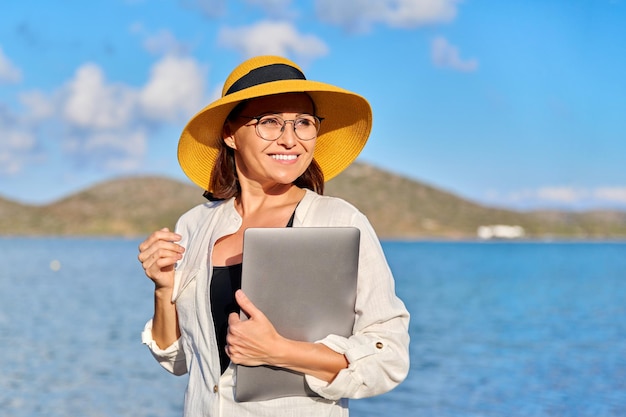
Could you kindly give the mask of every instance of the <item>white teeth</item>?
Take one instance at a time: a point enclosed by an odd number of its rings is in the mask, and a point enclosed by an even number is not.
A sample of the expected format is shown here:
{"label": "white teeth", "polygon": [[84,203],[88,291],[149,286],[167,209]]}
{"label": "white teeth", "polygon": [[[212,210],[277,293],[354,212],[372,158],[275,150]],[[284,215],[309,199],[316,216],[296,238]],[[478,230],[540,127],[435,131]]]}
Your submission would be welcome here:
{"label": "white teeth", "polygon": [[297,159],[297,155],[287,155],[279,154],[275,154],[270,156],[273,158],[279,160],[293,160]]}

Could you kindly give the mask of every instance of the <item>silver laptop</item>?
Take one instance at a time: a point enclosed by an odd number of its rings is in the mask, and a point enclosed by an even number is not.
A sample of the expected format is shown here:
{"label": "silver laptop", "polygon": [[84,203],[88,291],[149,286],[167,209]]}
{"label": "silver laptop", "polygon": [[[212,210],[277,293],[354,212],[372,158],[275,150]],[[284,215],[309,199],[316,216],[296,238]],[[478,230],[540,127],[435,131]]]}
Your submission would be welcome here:
{"label": "silver laptop", "polygon": [[[280,334],[289,339],[314,342],[331,334],[351,336],[354,324],[360,235],[359,229],[352,227],[337,227],[289,228],[252,228],[245,231],[244,238],[242,276],[242,289],[256,306],[267,316]],[[269,366],[248,367],[239,365],[237,369],[235,397],[237,401],[257,401],[288,396],[317,396],[307,386],[303,374]],[[247,317],[241,312],[242,320]]]}

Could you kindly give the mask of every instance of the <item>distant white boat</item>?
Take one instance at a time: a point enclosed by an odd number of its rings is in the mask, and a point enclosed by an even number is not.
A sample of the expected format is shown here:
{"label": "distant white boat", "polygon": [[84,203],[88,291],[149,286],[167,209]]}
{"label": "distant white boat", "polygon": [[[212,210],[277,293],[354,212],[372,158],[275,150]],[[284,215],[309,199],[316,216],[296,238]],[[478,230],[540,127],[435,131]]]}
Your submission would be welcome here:
{"label": "distant white boat", "polygon": [[477,234],[478,238],[487,240],[490,239],[515,239],[523,237],[525,233],[524,229],[520,226],[516,225],[485,225],[483,226],[479,226],[477,230]]}

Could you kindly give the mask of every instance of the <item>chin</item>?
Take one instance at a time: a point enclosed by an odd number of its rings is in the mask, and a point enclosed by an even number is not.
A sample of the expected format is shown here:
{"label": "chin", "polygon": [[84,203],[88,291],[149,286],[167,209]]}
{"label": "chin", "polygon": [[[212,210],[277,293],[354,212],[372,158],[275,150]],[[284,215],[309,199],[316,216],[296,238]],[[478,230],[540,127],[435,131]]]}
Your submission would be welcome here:
{"label": "chin", "polygon": [[287,178],[279,178],[274,180],[279,184],[284,185],[286,185],[293,184],[298,178],[300,176],[295,177],[291,177],[291,176]]}
{"label": "chin", "polygon": [[292,183],[298,179],[306,170],[306,168],[301,169],[287,169],[275,171],[268,176],[272,178],[282,184],[287,184]]}

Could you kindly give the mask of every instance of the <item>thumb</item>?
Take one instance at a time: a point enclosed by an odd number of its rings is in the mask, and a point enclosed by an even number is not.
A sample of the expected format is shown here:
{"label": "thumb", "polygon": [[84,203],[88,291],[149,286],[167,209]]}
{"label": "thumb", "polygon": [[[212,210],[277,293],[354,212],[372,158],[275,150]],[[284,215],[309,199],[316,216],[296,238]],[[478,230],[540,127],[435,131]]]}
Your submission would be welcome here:
{"label": "thumb", "polygon": [[263,313],[259,310],[245,294],[241,289],[236,291],[235,296],[237,302],[242,311],[251,319],[264,317]]}

